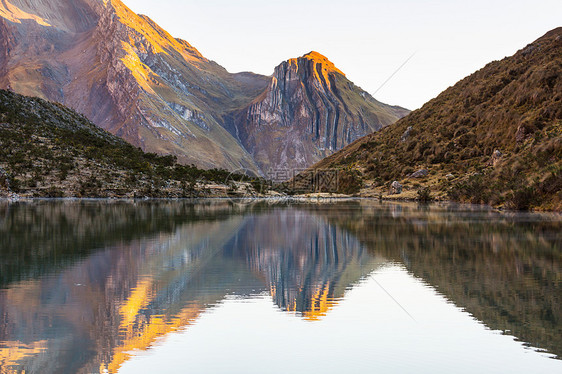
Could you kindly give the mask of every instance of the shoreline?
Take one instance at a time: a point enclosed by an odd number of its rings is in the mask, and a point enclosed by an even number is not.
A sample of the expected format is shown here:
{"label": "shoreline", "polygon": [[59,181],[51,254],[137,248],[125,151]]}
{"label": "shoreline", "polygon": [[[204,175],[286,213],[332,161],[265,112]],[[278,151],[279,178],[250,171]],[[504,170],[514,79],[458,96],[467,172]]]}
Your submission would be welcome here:
{"label": "shoreline", "polygon": [[547,213],[561,215],[562,219],[562,211],[536,210],[511,210],[500,207],[495,207],[485,204],[475,204],[451,201],[452,200],[437,200],[426,202],[419,201],[415,199],[404,197],[389,198],[388,196],[379,197],[343,195],[331,196],[323,194],[313,195],[277,196],[247,197],[213,196],[209,197],[145,197],[141,198],[127,197],[26,197],[12,198],[4,196],[0,197],[0,203],[7,203],[11,204],[22,203],[47,202],[126,202],[130,203],[145,202],[197,202],[210,201],[219,202],[223,201],[237,203],[243,202],[252,203],[264,202],[277,203],[315,203],[328,204],[349,201],[364,201],[386,203],[407,203],[421,205],[446,206],[463,207],[501,213],[531,213],[536,214]]}

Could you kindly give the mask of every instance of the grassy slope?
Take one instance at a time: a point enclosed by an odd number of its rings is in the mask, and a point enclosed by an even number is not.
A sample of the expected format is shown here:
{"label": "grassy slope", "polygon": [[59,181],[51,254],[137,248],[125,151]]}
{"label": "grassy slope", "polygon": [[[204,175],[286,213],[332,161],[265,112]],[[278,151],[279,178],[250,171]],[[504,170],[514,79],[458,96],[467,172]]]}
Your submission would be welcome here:
{"label": "grassy slope", "polygon": [[230,174],[224,170],[203,170],[190,166],[178,165],[174,156],[160,156],[144,152],[94,125],[81,115],[61,105],[0,90],[0,196],[13,192],[24,196],[47,197],[131,197],[138,196],[161,197],[184,197],[196,195],[201,192],[201,185],[197,181],[224,183]]}
{"label": "grassy slope", "polygon": [[[425,186],[429,186],[433,196],[466,202],[485,203],[519,209],[535,208],[562,210],[562,27],[552,31],[512,56],[492,63],[448,89],[437,97],[395,124],[377,133],[369,135],[315,165],[313,169],[336,168],[341,170],[342,182],[339,186],[341,192],[363,192],[369,194],[385,193],[393,180],[400,180],[405,186],[406,196]],[[409,178],[410,174],[423,168],[428,169],[430,175],[420,179]],[[496,149],[504,155],[492,166],[492,157]],[[408,127],[412,128],[406,140],[401,139]]]}

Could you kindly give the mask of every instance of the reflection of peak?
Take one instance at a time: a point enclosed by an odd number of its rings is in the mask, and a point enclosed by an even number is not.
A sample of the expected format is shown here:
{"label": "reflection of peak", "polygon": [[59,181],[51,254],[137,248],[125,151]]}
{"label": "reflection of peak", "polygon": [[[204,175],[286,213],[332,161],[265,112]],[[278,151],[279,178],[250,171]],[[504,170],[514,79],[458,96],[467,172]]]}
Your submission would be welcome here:
{"label": "reflection of peak", "polygon": [[[106,223],[122,222],[120,240],[116,241],[112,232],[107,232],[108,238],[99,239],[99,251],[64,257],[65,267],[49,267],[49,276],[38,276],[34,279],[7,283],[5,292],[0,292],[0,310],[6,311],[3,318],[9,328],[3,332],[2,340],[19,348],[17,352],[0,349],[0,358],[7,356],[11,365],[23,369],[40,366],[45,360],[62,366],[42,371],[48,373],[62,372],[61,367],[70,368],[69,372],[92,372],[100,367],[114,373],[130,358],[131,352],[147,350],[160,338],[192,324],[207,308],[219,304],[229,293],[242,296],[261,294],[269,291],[274,303],[283,310],[296,313],[309,321],[319,320],[343,297],[346,289],[377,266],[376,259],[366,253],[352,235],[304,211],[295,209],[281,209],[266,213],[247,208],[252,214],[237,214],[222,203],[194,206],[178,204],[111,204],[100,206],[97,219],[86,220],[90,208],[77,204],[47,204],[38,209],[15,207],[9,217],[8,228],[21,221],[43,222],[49,217],[44,238],[32,242],[39,248],[58,247],[53,231],[70,228],[78,233],[89,232],[96,238],[103,237],[104,232],[96,223],[99,219]],[[171,221],[165,225],[145,231],[146,238],[139,234],[126,238],[128,224],[140,231],[162,221]],[[82,236],[76,235],[63,235],[72,249],[85,246]]]}
{"label": "reflection of peak", "polygon": [[194,304],[189,304],[177,314],[170,318],[162,315],[152,315],[147,317],[140,313],[138,320],[123,326],[119,329],[122,340],[118,346],[113,349],[110,362],[102,364],[102,368],[107,370],[111,373],[116,373],[119,369],[130,357],[132,351],[142,351],[147,349],[159,338],[168,334],[184,328],[192,324],[205,309],[204,305]]}
{"label": "reflection of peak", "polygon": [[[304,300],[304,309],[302,305],[298,305],[296,298],[288,302],[286,308],[287,312],[297,312],[301,313],[304,319],[308,321],[318,321],[328,313],[328,311],[338,303],[339,298],[334,296],[333,288],[332,288],[329,283],[325,285],[320,285],[310,289],[311,296]],[[276,294],[274,289],[272,289],[272,295],[274,299]]]}
{"label": "reflection of peak", "polygon": [[357,282],[377,266],[376,259],[366,254],[358,241],[351,235],[338,228],[301,211],[288,210],[260,216],[256,219],[249,220],[246,226],[237,237],[241,246],[235,249],[236,254],[247,261],[251,269],[265,279],[274,302],[283,310],[301,313],[306,319],[317,320],[342,298],[348,286]]}
{"label": "reflection of peak", "polygon": [[13,373],[10,371],[4,371],[3,368],[9,368],[18,364],[18,362],[28,357],[40,354],[47,350],[47,340],[43,340],[39,341],[35,341],[27,344],[19,341],[1,341],[0,352],[0,373]]}

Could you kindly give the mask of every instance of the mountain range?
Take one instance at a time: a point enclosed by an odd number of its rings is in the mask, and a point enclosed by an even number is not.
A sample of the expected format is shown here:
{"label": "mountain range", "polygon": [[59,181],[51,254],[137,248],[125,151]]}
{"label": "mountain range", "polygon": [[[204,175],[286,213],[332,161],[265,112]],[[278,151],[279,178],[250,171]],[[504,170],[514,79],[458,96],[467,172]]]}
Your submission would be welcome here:
{"label": "mountain range", "polygon": [[271,77],[246,72],[234,74],[206,58],[188,42],[173,37],[148,17],[135,14],[119,0],[2,0],[0,4],[0,88],[61,103],[83,114],[100,127],[149,152],[177,156],[179,162],[206,168],[217,167],[264,175],[272,168],[305,168],[362,136],[385,127],[409,112],[405,109],[380,103],[354,84],[324,56],[315,52],[280,63]]}
{"label": "mountain range", "polygon": [[[290,178],[294,172],[309,169],[279,189],[289,192],[325,192],[317,172],[327,169],[338,174],[335,192],[394,198],[440,199],[476,203],[519,209],[562,210],[562,27],[551,31],[512,56],[491,63],[452,86],[415,112],[381,103],[346,78],[344,73],[317,51],[280,63],[270,77],[248,72],[233,74],[205,57],[186,41],[174,38],[146,16],[135,14],[119,0],[3,0],[0,4],[0,87],[38,99],[13,96],[4,91],[3,115],[8,142],[21,142],[17,134],[31,130],[33,145],[24,148],[44,161],[42,137],[54,144],[61,139],[37,127],[37,104],[55,117],[55,132],[71,127],[80,130],[87,121],[78,114],[38,100],[43,99],[58,102],[86,116],[98,126],[134,145],[119,144],[117,153],[138,147],[150,154],[131,152],[132,160],[158,161],[143,172],[142,195],[152,195],[152,186],[164,187],[174,169],[182,172],[172,177],[179,189],[174,194],[187,194],[181,183],[195,183],[204,173],[196,167],[210,169],[204,180],[228,183],[224,169],[280,180]],[[50,171],[38,172],[37,165],[26,169],[20,152],[9,152],[3,165],[20,176],[30,192],[35,182],[31,169],[51,180]],[[81,165],[84,159],[96,160],[86,147],[100,135],[83,137],[84,145],[75,144],[76,135],[72,135],[65,146],[81,157],[69,163],[58,162],[63,155],[53,155],[58,166]],[[12,101],[29,112],[16,114],[9,108]],[[99,147],[98,151],[115,165],[120,162]],[[66,182],[66,173],[60,171],[59,181]],[[172,158],[154,159],[154,153]],[[47,183],[35,192],[44,194]]]}

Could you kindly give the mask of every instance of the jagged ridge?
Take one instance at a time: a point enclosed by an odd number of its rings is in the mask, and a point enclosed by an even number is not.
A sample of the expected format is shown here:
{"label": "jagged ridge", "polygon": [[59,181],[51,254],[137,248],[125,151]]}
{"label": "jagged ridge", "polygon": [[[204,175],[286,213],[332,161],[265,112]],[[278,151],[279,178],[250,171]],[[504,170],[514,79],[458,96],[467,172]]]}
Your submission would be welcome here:
{"label": "jagged ridge", "polygon": [[[12,10],[11,17],[0,19],[0,38],[4,43],[1,53],[0,87],[12,89],[19,93],[61,102],[84,114],[101,127],[148,151],[176,155],[182,163],[193,163],[205,167],[245,168],[257,173],[258,169],[249,154],[222,126],[221,118],[225,112],[249,102],[265,88],[268,78],[248,73],[243,80],[203,57],[190,43],[172,37],[147,17],[136,15],[119,0],[104,1],[100,0],[57,0],[30,2],[22,0],[0,3],[0,9]],[[22,19],[12,21],[24,12],[44,21],[38,22]]]}

